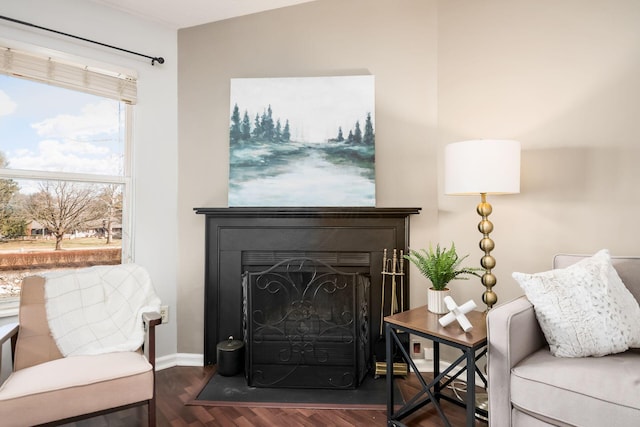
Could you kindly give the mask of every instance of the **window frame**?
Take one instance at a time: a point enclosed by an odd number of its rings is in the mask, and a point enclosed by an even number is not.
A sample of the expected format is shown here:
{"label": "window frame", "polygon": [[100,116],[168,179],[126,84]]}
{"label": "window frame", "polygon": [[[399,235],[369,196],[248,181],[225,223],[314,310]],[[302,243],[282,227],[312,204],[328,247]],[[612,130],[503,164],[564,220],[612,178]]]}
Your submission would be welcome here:
{"label": "window frame", "polygon": [[[134,209],[133,160],[133,135],[134,105],[137,100],[137,77],[130,73],[126,73],[85,65],[64,58],[69,56],[61,53],[58,57],[36,53],[31,51],[17,50],[6,47],[8,43],[0,41],[0,59],[5,59],[0,64],[0,73],[13,78],[23,79],[42,84],[50,84],[70,90],[88,93],[121,102],[125,108],[124,120],[123,175],[107,175],[86,173],[60,172],[39,170],[0,168],[0,179],[12,179],[38,181],[61,181],[108,185],[115,184],[122,186],[123,207],[122,212],[122,233],[121,260],[122,264],[133,262],[134,235],[133,218]],[[6,59],[7,52],[16,54],[36,64],[36,73],[31,75],[10,69]],[[0,318],[17,315],[20,296],[0,297]],[[37,66],[39,62],[51,67],[65,70],[64,81],[57,81],[53,78],[43,78]],[[86,85],[88,80],[99,81],[98,89],[84,86],[82,82],[70,84],[68,79],[69,71],[80,76]],[[118,87],[123,88],[119,96],[116,91]]]}
{"label": "window frame", "polygon": [[132,189],[132,136],[133,106],[125,102],[125,132],[123,168],[123,175],[106,175],[68,172],[43,171],[26,169],[14,169],[0,168],[0,179],[16,179],[38,181],[64,181],[97,184],[115,184],[122,185],[123,201],[122,229],[123,227],[122,263],[132,262],[133,233],[132,224],[132,208],[133,204]]}

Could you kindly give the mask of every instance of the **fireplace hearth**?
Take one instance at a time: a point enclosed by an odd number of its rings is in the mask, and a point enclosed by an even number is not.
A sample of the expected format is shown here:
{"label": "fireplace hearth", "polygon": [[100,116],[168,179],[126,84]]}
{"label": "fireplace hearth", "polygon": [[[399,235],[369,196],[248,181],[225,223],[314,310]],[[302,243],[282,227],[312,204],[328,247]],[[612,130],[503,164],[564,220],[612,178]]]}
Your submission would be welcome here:
{"label": "fireplace hearth", "polygon": [[[206,249],[204,315],[204,360],[206,365],[216,364],[216,344],[230,336],[245,337],[244,327],[242,278],[244,273],[252,274],[266,271],[284,261],[293,258],[309,258],[322,267],[320,271],[323,275],[329,268],[344,273],[354,274],[362,289],[366,288],[365,277],[368,283],[366,326],[360,324],[356,329],[367,332],[352,339],[367,343],[355,358],[362,357],[367,360],[361,364],[371,367],[373,359],[383,360],[385,354],[379,354],[381,307],[383,250],[396,249],[408,252],[410,215],[419,214],[420,208],[359,208],[195,208],[196,213],[205,215]],[[310,361],[303,344],[276,351],[279,357]],[[361,317],[362,301],[356,298],[345,303],[355,312],[346,316],[356,321]],[[321,319],[328,316],[326,312],[313,321],[311,316],[299,327],[319,330]],[[334,381],[336,385],[357,384],[361,369],[358,361],[357,368],[352,381]],[[407,270],[406,282],[402,297],[407,308],[410,304],[408,289],[409,279]],[[278,377],[277,373],[263,382],[268,383]],[[328,378],[338,378],[333,372],[324,376]],[[259,376],[254,373],[253,380],[258,381]],[[309,281],[308,277],[302,277],[301,282]],[[314,364],[323,358],[318,355]]]}

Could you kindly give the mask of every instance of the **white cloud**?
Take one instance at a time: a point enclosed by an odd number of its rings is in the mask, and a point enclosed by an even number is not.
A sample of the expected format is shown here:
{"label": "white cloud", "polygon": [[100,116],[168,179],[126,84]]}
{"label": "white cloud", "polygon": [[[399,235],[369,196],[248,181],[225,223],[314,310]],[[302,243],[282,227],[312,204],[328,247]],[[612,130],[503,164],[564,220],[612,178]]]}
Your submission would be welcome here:
{"label": "white cloud", "polygon": [[4,91],[0,90],[0,116],[10,115],[17,109],[17,105]]}
{"label": "white cloud", "polygon": [[44,140],[40,142],[38,147],[41,154],[46,157],[59,153],[63,154],[68,153],[79,155],[104,156],[109,153],[109,148],[102,146],[102,147],[88,142],[78,141],[69,141],[61,142],[57,140]]}
{"label": "white cloud", "polygon": [[37,152],[22,150],[11,157],[11,167],[18,169],[39,170],[118,175],[119,171],[120,159],[106,148],[86,143],[76,143],[62,142],[55,140],[44,140],[39,143]]}
{"label": "white cloud", "polygon": [[32,128],[42,138],[35,149],[20,149],[10,152],[9,159],[12,168],[19,169],[117,175],[121,173],[122,161],[121,147],[117,138],[119,130],[118,103],[106,100],[98,103],[85,105],[79,115],[63,114],[32,124]]}
{"label": "white cloud", "polygon": [[89,104],[83,107],[81,115],[75,115],[63,114],[33,124],[32,127],[36,130],[38,135],[45,138],[80,139],[104,133],[118,133],[118,103],[106,100],[95,104]]}
{"label": "white cloud", "polygon": [[37,152],[22,149],[11,157],[11,167],[17,169],[44,170],[50,171],[71,172],[118,175],[121,161],[118,155],[113,153],[106,147],[99,147],[85,142],[71,141],[61,142],[50,138],[39,142]]}

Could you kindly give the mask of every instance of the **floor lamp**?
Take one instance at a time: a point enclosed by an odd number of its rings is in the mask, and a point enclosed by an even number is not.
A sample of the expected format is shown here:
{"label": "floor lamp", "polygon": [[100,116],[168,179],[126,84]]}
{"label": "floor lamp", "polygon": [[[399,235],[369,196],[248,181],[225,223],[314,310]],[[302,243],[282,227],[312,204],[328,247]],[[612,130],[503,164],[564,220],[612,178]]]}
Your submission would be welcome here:
{"label": "floor lamp", "polygon": [[487,194],[503,194],[520,193],[520,142],[511,140],[471,140],[448,144],[445,149],[445,194],[452,195],[480,195],[481,201],[477,206],[477,213],[482,217],[477,229],[483,234],[479,245],[484,254],[479,263],[485,271],[481,279],[482,283],[485,288],[482,298],[489,311],[497,301],[497,295],[493,289],[496,283],[496,278],[492,271],[496,263],[491,253],[495,245],[489,234],[493,231],[493,225],[488,218],[492,211],[492,207],[487,201]]}
{"label": "floor lamp", "polygon": [[[448,144],[445,149],[445,194],[452,195],[480,195],[481,200],[476,209],[481,218],[478,228],[482,235],[479,245],[484,254],[481,259],[480,264],[485,271],[481,279],[482,283],[485,288],[482,298],[489,311],[497,302],[497,295],[493,289],[497,281],[492,271],[496,264],[495,259],[490,253],[496,245],[489,236],[494,226],[488,218],[492,211],[492,207],[487,201],[487,194],[505,194],[520,193],[520,142],[511,140],[470,140]],[[488,401],[486,393],[478,393],[476,397],[476,407],[488,411]],[[482,416],[476,413],[477,417],[488,420]]]}

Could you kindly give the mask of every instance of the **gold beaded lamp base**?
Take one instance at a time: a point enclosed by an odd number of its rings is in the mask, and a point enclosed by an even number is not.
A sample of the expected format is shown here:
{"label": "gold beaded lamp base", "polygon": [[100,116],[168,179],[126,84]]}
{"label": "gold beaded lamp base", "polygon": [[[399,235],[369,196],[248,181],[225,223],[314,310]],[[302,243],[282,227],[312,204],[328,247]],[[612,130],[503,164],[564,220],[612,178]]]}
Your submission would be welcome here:
{"label": "gold beaded lamp base", "polygon": [[492,271],[496,264],[495,258],[489,254],[494,249],[495,245],[489,235],[493,230],[493,225],[488,217],[492,212],[492,206],[486,200],[486,193],[481,193],[481,201],[477,206],[477,213],[483,218],[478,225],[478,229],[483,235],[479,245],[484,254],[479,264],[486,270],[481,279],[482,284],[486,289],[482,296],[482,300],[487,306],[488,311],[497,303],[497,295],[493,290],[497,280]]}

